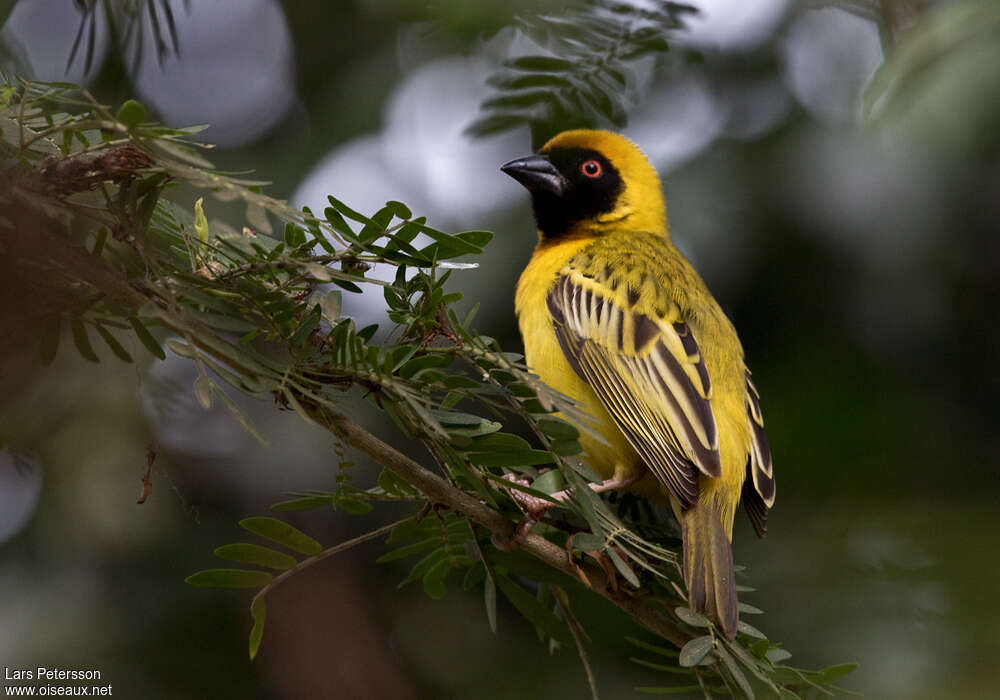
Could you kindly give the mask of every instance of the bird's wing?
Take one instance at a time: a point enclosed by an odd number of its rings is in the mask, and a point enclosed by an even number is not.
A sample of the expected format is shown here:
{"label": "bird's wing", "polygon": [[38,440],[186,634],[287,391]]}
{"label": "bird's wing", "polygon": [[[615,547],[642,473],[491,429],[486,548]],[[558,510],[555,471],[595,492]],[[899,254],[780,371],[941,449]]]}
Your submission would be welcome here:
{"label": "bird's wing", "polygon": [[751,447],[747,465],[747,475],[743,486],[742,499],[747,513],[758,536],[763,537],[766,532],[767,510],[773,506],[776,491],[771,454],[768,440],[765,433],[762,413],[759,402],[759,395],[753,383],[750,371],[746,369],[747,397],[747,410],[751,436]]}
{"label": "bird's wing", "polygon": [[712,391],[710,377],[701,352],[689,325],[676,313],[669,319],[639,311],[616,291],[573,268],[565,268],[546,299],[561,348],[574,370],[588,383],[638,454],[685,509],[698,499],[698,472],[715,477],[722,476],[716,421],[709,400]]}

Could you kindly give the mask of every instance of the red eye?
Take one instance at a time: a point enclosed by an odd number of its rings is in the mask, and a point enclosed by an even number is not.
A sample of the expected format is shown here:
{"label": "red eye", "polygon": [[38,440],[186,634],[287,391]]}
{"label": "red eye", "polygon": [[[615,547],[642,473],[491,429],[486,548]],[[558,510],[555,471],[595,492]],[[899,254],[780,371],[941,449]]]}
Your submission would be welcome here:
{"label": "red eye", "polygon": [[580,166],[580,170],[586,177],[595,179],[601,176],[603,171],[601,164],[596,160],[587,160]]}

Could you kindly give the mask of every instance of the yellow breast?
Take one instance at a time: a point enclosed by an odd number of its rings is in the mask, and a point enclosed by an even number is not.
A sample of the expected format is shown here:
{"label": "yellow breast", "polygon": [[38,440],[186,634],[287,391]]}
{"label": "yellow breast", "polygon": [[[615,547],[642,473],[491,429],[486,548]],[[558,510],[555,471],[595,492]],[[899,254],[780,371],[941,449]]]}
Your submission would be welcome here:
{"label": "yellow breast", "polygon": [[[594,418],[592,425],[603,441],[583,433],[580,440],[584,450],[583,460],[603,479],[628,476],[642,467],[638,455],[618,428],[595,393],[570,366],[556,338],[552,317],[547,307],[546,298],[562,269],[574,254],[592,243],[593,239],[575,239],[539,247],[521,276],[517,286],[515,301],[520,330],[524,342],[526,363],[545,383],[577,401],[585,412]],[[662,492],[654,478],[642,480],[635,489],[650,497]]]}

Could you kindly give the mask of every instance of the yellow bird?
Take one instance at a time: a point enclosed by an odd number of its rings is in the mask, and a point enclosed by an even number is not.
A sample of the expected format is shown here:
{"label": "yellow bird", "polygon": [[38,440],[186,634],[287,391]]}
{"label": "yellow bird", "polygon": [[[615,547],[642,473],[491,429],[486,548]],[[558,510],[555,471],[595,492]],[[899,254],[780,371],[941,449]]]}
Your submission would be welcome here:
{"label": "yellow bird", "polygon": [[734,514],[741,497],[757,534],[763,537],[776,492],[771,457],[758,399],[737,333],[692,266],[671,243],[659,175],[638,147],[621,135],[595,130],[561,132],[534,155],[507,162],[501,169],[530,190],[539,243],[517,286],[516,308],[528,366],[547,384],[580,402],[605,442],[583,435],[584,460],[606,481],[598,490],[626,486],[657,501],[668,495],[682,527],[683,571],[691,608],[709,615],[729,638],[735,637],[738,621],[731,543]]}

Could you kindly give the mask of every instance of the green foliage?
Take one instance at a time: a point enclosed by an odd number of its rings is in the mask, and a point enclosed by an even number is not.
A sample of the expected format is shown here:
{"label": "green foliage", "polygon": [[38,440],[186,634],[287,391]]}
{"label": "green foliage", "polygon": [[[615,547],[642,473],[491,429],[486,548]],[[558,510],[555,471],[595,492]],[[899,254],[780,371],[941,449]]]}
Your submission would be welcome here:
{"label": "green foliage", "polygon": [[[479,254],[491,237],[487,231],[444,233],[393,200],[367,216],[331,196],[322,217],[266,196],[261,183],[220,173],[202,155],[206,149],[183,139],[191,132],[145,123],[137,102],[115,111],[69,86],[23,82],[1,87],[0,237],[40,246],[28,259],[39,278],[71,290],[37,310],[48,322],[38,344],[43,360],[52,360],[66,319],[78,354],[93,362],[110,357],[91,342],[96,338],[120,361],[134,360],[119,340],[130,336],[162,360],[165,346],[198,367],[194,393],[204,407],[219,399],[253,436],[265,440],[231,396],[233,392],[270,400],[345,439],[340,413],[352,389],[387,414],[404,434],[421,442],[445,485],[511,528],[524,517],[511,491],[521,491],[542,499],[565,487],[571,496],[533,529],[558,549],[605,564],[621,599],[652,607],[688,640],[678,655],[639,663],[693,676],[704,694],[717,687],[752,697],[756,686],[787,694],[831,683],[844,666],[811,673],[779,664],[788,654],[748,624],[734,642],[720,637],[707,619],[687,609],[676,552],[663,545],[662,522],[628,498],[608,500],[589,488],[599,478],[577,458],[580,434],[589,430],[580,409],[529,373],[521,358],[473,328],[474,310],[460,315],[447,284],[451,273],[475,267],[465,256]],[[457,510],[445,508],[388,466],[373,487],[360,488],[338,441],[338,472],[334,489],[297,491],[272,508],[277,512],[331,507],[362,518],[386,501],[410,505],[414,515],[331,547],[276,517],[246,517],[239,525],[262,541],[229,543],[214,550],[217,557],[252,568],[204,570],[186,579],[197,586],[258,589],[251,605],[250,656],[255,656],[263,639],[267,594],[299,571],[359,543],[387,537],[392,548],[380,562],[414,561],[400,586],[418,582],[430,598],[442,598],[457,587],[482,590],[486,622],[497,629],[497,591],[555,648],[574,643],[590,677],[580,626],[573,611],[595,595],[582,581],[521,550],[507,552],[492,545],[499,529],[488,529]],[[377,326],[361,328],[341,313],[341,294],[382,292],[389,332],[376,336]],[[239,231],[213,218],[214,200],[244,202],[247,225]],[[179,181],[198,192],[197,202],[185,201],[169,187]],[[366,274],[377,264],[396,270],[389,283]]]}
{"label": "green foliage", "polygon": [[[518,30],[539,48],[539,53],[512,57],[488,81],[496,93],[481,104],[482,115],[467,129],[472,135],[487,135],[530,125],[535,143],[539,145],[562,129],[576,127],[625,127],[629,107],[640,98],[633,67],[637,61],[648,56],[660,57],[670,49],[670,34],[683,28],[685,17],[698,11],[692,6],[667,0],[641,5],[611,0],[599,0],[555,15],[535,15],[520,19]],[[688,59],[699,59],[698,54],[689,52]]]}
{"label": "green foliage", "polygon": [[866,116],[872,121],[886,126],[907,121],[915,126],[921,145],[942,144],[973,154],[992,151],[995,147],[994,133],[1000,118],[997,100],[982,98],[996,93],[996,67],[1000,62],[1000,5],[992,0],[964,0],[943,4],[928,10],[914,27],[903,34],[887,53],[886,60],[873,77],[864,94],[863,108]]}

